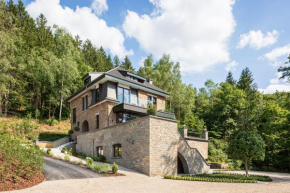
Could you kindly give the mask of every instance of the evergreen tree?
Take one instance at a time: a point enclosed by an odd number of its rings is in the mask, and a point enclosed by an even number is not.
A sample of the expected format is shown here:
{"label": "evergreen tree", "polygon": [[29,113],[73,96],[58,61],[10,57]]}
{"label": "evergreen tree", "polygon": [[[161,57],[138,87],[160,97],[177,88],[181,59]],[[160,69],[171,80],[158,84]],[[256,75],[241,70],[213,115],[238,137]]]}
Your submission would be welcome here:
{"label": "evergreen tree", "polygon": [[233,76],[231,71],[229,71],[227,77],[226,78],[226,82],[227,82],[232,85],[236,85],[236,80],[234,80]]}
{"label": "evergreen tree", "polygon": [[139,68],[138,72],[138,76],[139,75],[148,79],[151,79],[153,76],[153,58],[151,53],[150,55],[148,55],[146,59],[144,61],[144,66]]}
{"label": "evergreen tree", "polygon": [[118,56],[116,54],[113,59],[114,66],[115,68],[120,66],[120,61]]}
{"label": "evergreen tree", "polygon": [[[282,77],[281,75],[280,79],[286,79],[287,82],[290,83],[290,66],[288,65],[284,66],[281,66],[278,70],[278,72],[282,72]],[[290,60],[290,55],[287,57],[288,61],[288,62],[285,63],[288,64],[289,64]]]}
{"label": "evergreen tree", "polygon": [[129,71],[130,72],[134,73],[135,71],[135,70],[132,65],[131,61],[129,59],[127,55],[124,60],[124,62],[122,62],[121,67]]}
{"label": "evergreen tree", "polygon": [[112,55],[108,54],[107,59],[107,64],[106,71],[110,70],[114,68],[114,65],[112,61],[111,56]]}
{"label": "evergreen tree", "polygon": [[237,84],[237,86],[238,88],[244,90],[248,95],[251,92],[256,92],[257,90],[257,85],[258,84],[254,83],[254,79],[252,73],[247,66],[242,72],[239,80]]}

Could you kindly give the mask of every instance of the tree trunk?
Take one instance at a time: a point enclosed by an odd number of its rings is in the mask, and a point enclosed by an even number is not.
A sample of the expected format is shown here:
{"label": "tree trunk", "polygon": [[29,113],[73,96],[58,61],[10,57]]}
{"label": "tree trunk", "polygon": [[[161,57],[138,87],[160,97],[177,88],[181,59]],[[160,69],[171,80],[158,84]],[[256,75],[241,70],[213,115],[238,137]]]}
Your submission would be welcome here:
{"label": "tree trunk", "polygon": [[65,67],[63,62],[63,69],[62,76],[61,87],[60,96],[61,94],[60,103],[60,108],[59,117],[59,121],[61,121],[62,115],[62,109],[63,103],[62,105],[63,101],[63,93],[64,79]]}
{"label": "tree trunk", "polygon": [[245,162],[245,166],[246,174],[246,178],[248,178],[248,160],[246,158]]}
{"label": "tree trunk", "polygon": [[3,116],[2,111],[2,100],[0,96],[0,117],[2,117]]}
{"label": "tree trunk", "polygon": [[49,100],[49,114],[48,112],[49,115],[49,119],[51,116],[51,100]]}

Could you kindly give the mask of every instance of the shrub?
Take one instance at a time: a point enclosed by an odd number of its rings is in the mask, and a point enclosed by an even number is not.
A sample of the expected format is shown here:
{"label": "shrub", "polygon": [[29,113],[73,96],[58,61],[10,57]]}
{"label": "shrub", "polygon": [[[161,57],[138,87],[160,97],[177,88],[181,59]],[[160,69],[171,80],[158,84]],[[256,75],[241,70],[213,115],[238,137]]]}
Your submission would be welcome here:
{"label": "shrub", "polygon": [[252,180],[263,181],[269,182],[273,180],[268,176],[253,175],[249,175],[249,176],[250,177],[246,178],[246,176],[242,174],[230,173],[214,173],[212,174],[198,174],[195,176],[203,177],[220,178],[234,179],[243,180],[247,180],[247,179]]}
{"label": "shrub", "polygon": [[102,168],[102,173],[108,173],[110,169],[110,165],[109,164],[105,164]]}
{"label": "shrub", "polygon": [[69,155],[65,155],[64,158],[65,161],[69,162],[70,160],[70,156]]}
{"label": "shrub", "polygon": [[53,126],[59,122],[53,117],[51,118],[50,118],[46,120],[45,119],[45,123],[51,126]]}
{"label": "shrub", "polygon": [[81,161],[80,159],[77,164],[80,165],[84,164],[83,163],[82,159]]}
{"label": "shrub", "polygon": [[155,104],[148,104],[147,111],[147,115],[152,115],[156,116],[157,114],[157,108]]}
{"label": "shrub", "polygon": [[49,155],[51,151],[51,149],[47,149],[46,154]]}
{"label": "shrub", "polygon": [[241,179],[237,179],[219,178],[206,177],[192,176],[187,175],[189,176],[182,175],[184,176],[179,176],[165,175],[164,178],[165,179],[181,180],[196,181],[200,181],[215,182],[219,182],[236,183],[255,183],[258,181],[254,180],[248,179],[247,180]]}
{"label": "shrub", "polygon": [[64,146],[61,150],[61,153],[66,153],[67,152],[67,148],[65,147]]}
{"label": "shrub", "polygon": [[77,132],[80,131],[80,127],[76,126],[72,129]]}
{"label": "shrub", "polygon": [[112,166],[112,171],[115,175],[117,173],[118,169],[118,165],[114,162]]}
{"label": "shrub", "polygon": [[50,151],[48,155],[52,157],[54,157],[54,153]]}
{"label": "shrub", "polygon": [[86,157],[86,163],[88,166],[92,165],[93,161],[93,159],[89,157]]}
{"label": "shrub", "polygon": [[106,157],[103,155],[101,155],[100,158],[100,162],[106,162]]}
{"label": "shrub", "polygon": [[68,135],[72,135],[74,132],[71,128],[68,132]]}
{"label": "shrub", "polygon": [[68,152],[68,153],[70,156],[74,154],[72,153],[74,153],[72,148],[70,148]]}
{"label": "shrub", "polygon": [[77,154],[77,158],[78,157],[82,159],[85,159],[86,158],[86,154],[82,153],[84,152],[80,152]]}
{"label": "shrub", "polygon": [[93,169],[99,173],[101,173],[102,169],[103,171],[103,166],[101,165],[94,165],[94,168]]}

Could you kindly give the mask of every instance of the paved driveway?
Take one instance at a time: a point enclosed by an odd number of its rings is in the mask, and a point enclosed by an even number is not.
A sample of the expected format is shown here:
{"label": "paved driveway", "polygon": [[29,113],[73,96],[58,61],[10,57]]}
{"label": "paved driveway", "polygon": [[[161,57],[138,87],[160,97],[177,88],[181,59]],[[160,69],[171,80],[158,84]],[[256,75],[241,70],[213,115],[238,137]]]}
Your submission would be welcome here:
{"label": "paved driveway", "polygon": [[102,175],[88,169],[78,166],[55,159],[49,157],[45,157],[45,165],[43,169],[44,172],[46,177],[46,181],[60,180],[65,179],[76,179],[91,178],[95,178],[102,177]]}

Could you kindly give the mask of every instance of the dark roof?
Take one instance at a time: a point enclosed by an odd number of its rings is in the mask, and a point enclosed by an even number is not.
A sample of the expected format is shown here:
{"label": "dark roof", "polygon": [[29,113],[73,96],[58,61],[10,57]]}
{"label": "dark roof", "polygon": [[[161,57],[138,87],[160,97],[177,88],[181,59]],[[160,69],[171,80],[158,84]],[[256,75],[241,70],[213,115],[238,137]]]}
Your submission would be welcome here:
{"label": "dark roof", "polygon": [[[66,99],[67,101],[71,99],[83,91],[86,90],[87,87],[89,87],[102,79],[107,75],[123,80],[137,85],[145,87],[149,89],[156,90],[154,91],[160,92],[164,94],[169,95],[169,93],[168,93],[162,89],[159,88],[153,85],[146,81],[143,83],[136,81],[130,79],[126,77],[126,75],[128,71],[122,68],[122,67],[118,67],[104,73],[100,76],[93,80],[87,85],[77,91],[68,98]],[[87,73],[85,76],[88,75]],[[139,76],[138,74],[137,76]]]}
{"label": "dark roof", "polygon": [[[129,79],[126,77],[126,73],[129,72],[121,67],[117,67],[117,68],[111,70],[105,73],[106,74],[114,77],[119,78],[126,81],[143,86],[147,88],[152,89],[156,91],[161,92],[168,95],[170,94],[168,93],[162,89],[158,87],[153,85],[146,81],[143,83]],[[138,74],[137,76],[139,76]]]}

